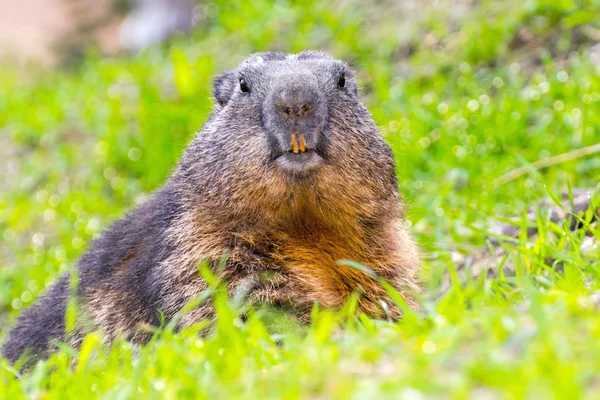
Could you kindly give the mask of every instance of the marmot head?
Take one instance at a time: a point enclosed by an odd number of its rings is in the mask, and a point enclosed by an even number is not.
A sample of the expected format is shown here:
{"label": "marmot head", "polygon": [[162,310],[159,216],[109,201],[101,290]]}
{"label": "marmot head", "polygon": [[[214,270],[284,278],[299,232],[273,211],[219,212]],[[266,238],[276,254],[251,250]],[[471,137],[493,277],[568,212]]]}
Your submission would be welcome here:
{"label": "marmot head", "polygon": [[306,177],[326,161],[329,135],[329,111],[332,104],[340,105],[356,101],[357,89],[352,74],[344,63],[330,58],[322,54],[310,52],[291,56],[275,53],[265,53],[253,55],[245,61],[235,70],[224,73],[216,79],[214,91],[219,107],[234,112],[238,109],[250,110],[254,116],[259,116],[260,127],[269,151],[269,160],[275,168],[280,168],[283,173],[295,178]]}
{"label": "marmot head", "polygon": [[277,53],[260,53],[252,55],[237,67],[216,77],[214,83],[215,110],[188,149],[179,170],[207,201],[232,213],[270,219],[292,218],[300,214],[347,213],[371,219],[382,199],[397,198],[397,184],[392,153],[377,131],[370,115],[359,100],[355,78],[347,65],[322,53],[310,51],[292,55]]}

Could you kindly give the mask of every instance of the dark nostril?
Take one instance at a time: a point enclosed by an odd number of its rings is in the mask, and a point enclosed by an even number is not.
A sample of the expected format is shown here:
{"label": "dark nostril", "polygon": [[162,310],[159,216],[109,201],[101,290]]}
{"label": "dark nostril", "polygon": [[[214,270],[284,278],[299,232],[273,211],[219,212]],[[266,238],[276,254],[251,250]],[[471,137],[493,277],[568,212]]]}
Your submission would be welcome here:
{"label": "dark nostril", "polygon": [[312,103],[306,103],[301,106],[299,111],[298,114],[299,119],[301,119],[305,118],[309,115],[313,108],[313,107]]}
{"label": "dark nostril", "polygon": [[292,118],[293,116],[293,111],[291,107],[287,105],[283,104],[279,104],[278,106],[277,104],[277,110],[283,115],[288,118]]}
{"label": "dark nostril", "polygon": [[277,104],[277,106],[276,107],[279,112],[287,117],[291,117],[292,113],[292,108],[284,104]]}

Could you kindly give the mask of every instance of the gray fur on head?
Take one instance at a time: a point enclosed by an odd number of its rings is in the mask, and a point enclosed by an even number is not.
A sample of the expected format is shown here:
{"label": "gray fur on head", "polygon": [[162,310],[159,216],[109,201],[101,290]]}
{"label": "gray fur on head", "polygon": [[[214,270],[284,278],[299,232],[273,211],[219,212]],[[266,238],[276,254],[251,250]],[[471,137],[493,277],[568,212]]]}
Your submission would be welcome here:
{"label": "gray fur on head", "polygon": [[308,73],[319,78],[322,84],[321,89],[326,93],[335,87],[342,74],[346,74],[346,88],[356,95],[358,90],[352,74],[345,62],[331,58],[326,52],[308,51],[301,53],[288,55],[281,53],[270,52],[253,54],[243,61],[237,68],[223,72],[214,79],[214,87],[213,92],[217,103],[223,107],[235,94],[238,88],[239,79],[246,78],[253,88],[260,93],[266,93],[273,83],[272,77],[291,71]]}

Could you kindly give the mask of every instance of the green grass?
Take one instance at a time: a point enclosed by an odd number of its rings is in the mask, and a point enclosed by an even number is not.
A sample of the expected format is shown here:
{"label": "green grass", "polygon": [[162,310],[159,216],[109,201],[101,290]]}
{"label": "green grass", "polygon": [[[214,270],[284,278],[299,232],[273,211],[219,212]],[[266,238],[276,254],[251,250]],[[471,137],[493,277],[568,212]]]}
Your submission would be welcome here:
{"label": "green grass", "polygon": [[[206,8],[207,18],[193,35],[130,57],[105,60],[90,53],[78,69],[70,72],[28,73],[7,67],[0,71],[0,230],[0,342],[23,307],[28,307],[60,271],[70,270],[90,239],[164,182],[185,145],[210,112],[211,77],[255,51],[278,50],[291,52],[318,47],[352,63],[361,84],[362,96],[395,153],[402,190],[410,208],[412,231],[423,247],[424,313],[409,314],[398,323],[351,317],[351,305],[342,313],[315,312],[313,324],[305,329],[271,322],[272,318],[258,313],[243,325],[236,310],[222,293],[217,295],[218,319],[215,335],[199,340],[197,326],[176,335],[165,328],[143,349],[121,341],[106,349],[99,334],[89,334],[78,354],[67,347],[20,378],[7,362],[0,360],[0,398],[224,398],[233,397],[256,398],[594,398],[600,387],[600,318],[594,298],[600,283],[599,248],[581,251],[585,231],[570,232],[541,214],[536,222],[542,234],[504,245],[517,274],[488,278],[482,276],[455,283],[446,293],[440,293],[440,279],[458,267],[452,260],[452,249],[467,254],[486,247],[487,230],[501,219],[522,215],[526,207],[572,187],[595,187],[600,175],[600,156],[591,156],[550,167],[501,185],[494,180],[514,168],[600,142],[600,73],[589,59],[589,32],[600,29],[599,1],[484,1],[474,9],[452,15],[444,8],[405,12],[391,2],[348,1],[338,5],[315,2],[216,2]],[[535,38],[534,42],[519,43],[524,30]]]}

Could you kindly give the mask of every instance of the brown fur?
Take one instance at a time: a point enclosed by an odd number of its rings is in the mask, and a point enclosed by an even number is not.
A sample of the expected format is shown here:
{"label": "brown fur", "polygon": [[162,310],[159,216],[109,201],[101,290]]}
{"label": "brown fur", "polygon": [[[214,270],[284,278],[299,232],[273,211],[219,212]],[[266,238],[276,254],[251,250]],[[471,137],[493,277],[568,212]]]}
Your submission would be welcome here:
{"label": "brown fur", "polygon": [[[143,344],[151,335],[137,328],[160,324],[159,313],[168,321],[178,316],[180,328],[214,316],[214,306],[206,301],[181,316],[183,309],[209,287],[197,270],[204,260],[223,281],[231,295],[252,304],[268,303],[293,310],[306,322],[315,303],[326,309],[339,309],[354,291],[360,293],[359,311],[375,317],[385,317],[387,308],[395,319],[402,314],[373,275],[339,263],[340,259],[359,262],[392,285],[411,308],[419,309],[415,296],[420,292],[418,276],[418,249],[403,224],[404,208],[399,195],[392,151],[380,136],[367,110],[360,104],[353,75],[344,64],[321,53],[307,52],[294,55],[267,53],[252,56],[236,70],[223,73],[215,81],[216,110],[188,148],[168,182],[147,201],[93,241],[79,262],[79,296],[94,326],[101,328],[110,341],[121,334]],[[37,303],[23,314],[2,351],[13,361],[28,347],[40,355],[49,353],[52,339],[64,340],[64,310],[66,306],[68,278],[63,278]],[[300,176],[274,162],[284,155],[286,135],[302,129],[302,144],[321,157],[317,168]],[[309,110],[291,127],[277,115],[277,101],[288,101],[280,94],[293,87],[299,98],[311,100]],[[239,87],[243,73],[252,92]],[[345,76],[344,84],[335,83]]]}

